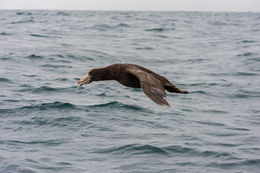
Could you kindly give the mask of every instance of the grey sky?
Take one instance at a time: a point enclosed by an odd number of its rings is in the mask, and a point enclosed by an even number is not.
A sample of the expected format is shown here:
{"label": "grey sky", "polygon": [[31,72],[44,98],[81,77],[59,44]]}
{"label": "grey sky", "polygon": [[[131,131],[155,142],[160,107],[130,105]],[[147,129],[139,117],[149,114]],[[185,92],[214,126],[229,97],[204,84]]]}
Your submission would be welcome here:
{"label": "grey sky", "polygon": [[255,11],[260,12],[260,0],[0,0],[0,9],[53,9],[76,10],[165,10],[174,11],[178,10],[189,11]]}

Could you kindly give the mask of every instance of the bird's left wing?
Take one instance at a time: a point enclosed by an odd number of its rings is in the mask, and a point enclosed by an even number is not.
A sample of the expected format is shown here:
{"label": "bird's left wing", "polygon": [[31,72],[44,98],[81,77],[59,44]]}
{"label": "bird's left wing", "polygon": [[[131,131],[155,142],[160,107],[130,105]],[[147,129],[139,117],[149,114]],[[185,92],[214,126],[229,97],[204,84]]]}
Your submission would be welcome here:
{"label": "bird's left wing", "polygon": [[168,106],[170,107],[169,103],[166,101],[164,97],[166,97],[166,93],[162,84],[161,81],[151,74],[144,71],[138,68],[130,68],[126,70],[128,71],[126,72],[130,73],[138,78],[140,82],[141,87],[146,95],[153,101],[158,104],[162,106]]}

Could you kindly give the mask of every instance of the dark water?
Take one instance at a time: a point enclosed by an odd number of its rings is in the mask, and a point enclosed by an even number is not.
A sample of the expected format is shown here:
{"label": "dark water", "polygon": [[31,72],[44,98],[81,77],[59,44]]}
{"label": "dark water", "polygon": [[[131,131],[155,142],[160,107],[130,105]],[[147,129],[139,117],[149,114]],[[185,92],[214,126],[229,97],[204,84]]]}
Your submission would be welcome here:
{"label": "dark water", "polygon": [[[85,172],[141,172],[198,172],[202,173],[215,172],[260,172],[260,13],[211,13],[189,12],[112,12],[78,11],[0,11],[0,143],[0,172],[8,173],[19,172],[25,173],[68,172],[80,173]],[[117,62],[133,63],[145,66],[165,76],[178,87],[190,91],[189,95],[169,94],[167,99],[172,106],[171,108],[160,107],[148,99],[141,90],[124,87],[113,81],[93,83],[80,88],[76,84],[78,79],[84,75],[92,68],[105,66]]]}

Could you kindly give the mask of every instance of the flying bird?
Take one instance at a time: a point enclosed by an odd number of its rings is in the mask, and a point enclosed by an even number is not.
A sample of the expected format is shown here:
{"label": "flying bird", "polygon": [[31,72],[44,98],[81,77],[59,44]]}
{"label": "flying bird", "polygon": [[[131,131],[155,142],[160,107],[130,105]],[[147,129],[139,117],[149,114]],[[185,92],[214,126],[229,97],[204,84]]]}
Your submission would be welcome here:
{"label": "flying bird", "polygon": [[164,77],[144,67],[138,65],[132,64],[113,64],[102,68],[98,68],[90,70],[87,75],[82,78],[78,81],[78,85],[81,86],[85,84],[88,84],[94,81],[112,80],[116,80],[121,84],[128,87],[137,88],[142,88],[145,94],[153,101],[158,104],[162,106],[166,106],[170,107],[170,105],[165,99],[166,95],[166,91],[176,93],[188,94],[188,92],[180,89],[176,87]]}

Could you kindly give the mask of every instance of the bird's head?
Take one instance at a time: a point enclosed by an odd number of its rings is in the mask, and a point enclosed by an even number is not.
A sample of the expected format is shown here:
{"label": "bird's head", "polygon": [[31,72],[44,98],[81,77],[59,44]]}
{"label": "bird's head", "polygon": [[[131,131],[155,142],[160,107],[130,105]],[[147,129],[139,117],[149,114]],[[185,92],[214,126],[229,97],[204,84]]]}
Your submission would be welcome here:
{"label": "bird's head", "polygon": [[88,84],[94,81],[106,80],[105,79],[106,74],[107,76],[107,71],[103,68],[99,68],[101,69],[93,69],[89,71],[87,75],[82,78],[78,81],[78,85],[81,86],[85,84]]}

